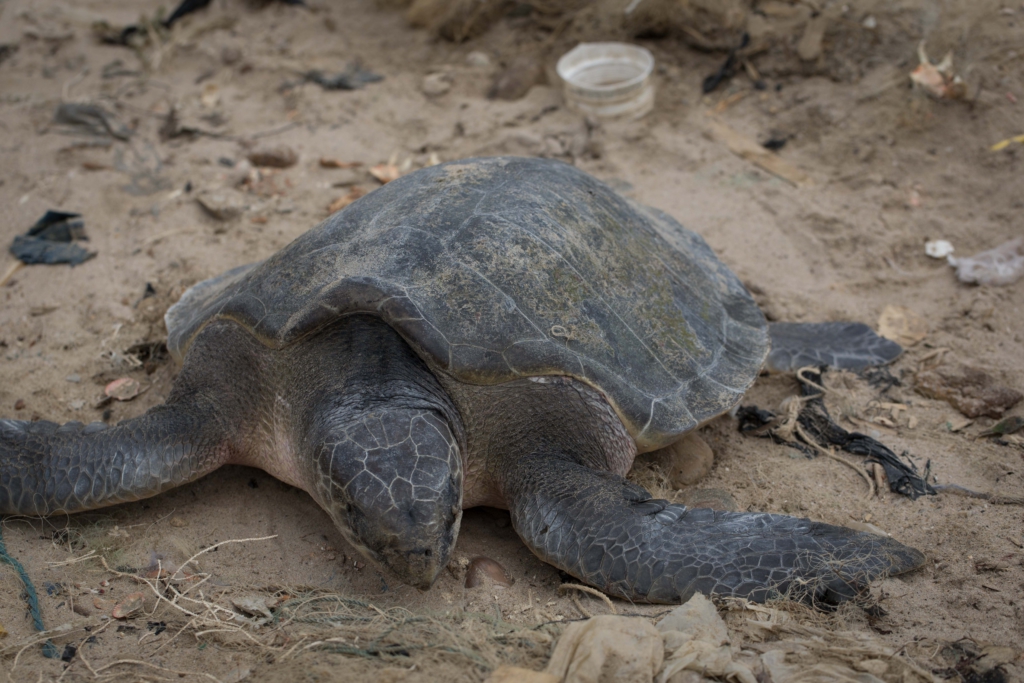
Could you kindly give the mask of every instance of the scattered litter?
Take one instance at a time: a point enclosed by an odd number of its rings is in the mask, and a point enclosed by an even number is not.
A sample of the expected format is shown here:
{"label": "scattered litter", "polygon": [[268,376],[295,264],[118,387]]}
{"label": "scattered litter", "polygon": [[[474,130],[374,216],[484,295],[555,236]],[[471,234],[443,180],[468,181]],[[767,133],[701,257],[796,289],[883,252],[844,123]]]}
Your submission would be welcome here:
{"label": "scattered litter", "polygon": [[545,78],[543,63],[536,54],[529,53],[519,55],[512,59],[506,67],[496,75],[487,94],[487,98],[511,101],[518,100],[525,96],[533,86],[542,83]]}
{"label": "scattered litter", "polygon": [[96,137],[112,137],[122,140],[128,140],[133,132],[113,115],[97,104],[85,103],[66,102],[58,105],[54,118],[54,123],[67,126],[69,131],[74,131]]}
{"label": "scattered litter", "polygon": [[306,80],[313,82],[328,90],[355,90],[360,89],[366,84],[382,81],[384,77],[364,69],[356,61],[347,66],[345,70],[336,74],[328,74],[319,70],[306,71],[303,75]]}
{"label": "scattered litter", "polygon": [[145,593],[141,592],[135,592],[127,596],[115,605],[111,615],[115,619],[124,619],[142,609],[144,603]]}
{"label": "scattered litter", "polygon": [[821,391],[823,374],[808,368],[797,374],[802,383],[803,397],[790,397],[783,401],[777,416],[770,411],[751,406],[741,406],[737,412],[740,432],[756,436],[773,438],[811,456],[823,454],[854,468],[867,480],[872,491],[875,487],[869,476],[857,467],[826,450],[827,446],[836,446],[852,454],[866,456],[865,464],[878,463],[883,467],[891,491],[915,499],[923,495],[932,495],[936,490],[927,482],[930,475],[930,461],[926,463],[924,474],[919,473],[915,464],[907,458],[901,459],[890,449],[872,437],[856,432],[849,432],[833,421],[823,401]]}
{"label": "scattered litter", "polygon": [[499,563],[487,557],[480,556],[473,559],[470,563],[466,572],[465,588],[473,588],[493,583],[506,587],[511,587],[512,581]]}
{"label": "scattered litter", "polygon": [[564,54],[556,64],[556,74],[561,81],[565,104],[569,109],[592,119],[625,119],[634,120],[642,117],[653,109],[655,101],[655,86],[652,76],[655,66],[654,54],[642,46],[621,42],[583,42]]}
{"label": "scattered litter", "polygon": [[957,368],[943,366],[918,372],[915,381],[915,388],[918,393],[930,398],[946,401],[970,419],[985,416],[997,418],[1006,410],[1017,404],[1024,396],[1019,391],[997,384],[995,378],[981,370],[970,366],[962,365]]}
{"label": "scattered litter", "polygon": [[362,162],[345,162],[335,158],[325,157],[321,157],[319,161],[319,165],[324,168],[341,169],[350,169],[360,167],[362,166]]}
{"label": "scattered litter", "polygon": [[714,455],[710,446],[696,433],[691,432],[675,443],[659,451],[655,455],[666,472],[673,488],[682,489],[695,484],[705,478],[712,468],[714,461]]}
{"label": "scattered litter", "polygon": [[745,683],[757,683],[757,678],[748,664],[735,661],[735,653],[729,642],[730,638],[728,630],[713,603],[700,593],[695,593],[687,602],[674,609],[656,625],[663,637],[665,654],[664,666],[657,681],[672,681],[677,674],[686,671],[692,671],[702,676],[713,676]]}
{"label": "scattered litter", "polygon": [[1024,144],[1024,134],[1008,138],[996,143],[990,147],[990,151],[997,152],[1009,147],[1013,143],[1017,143]]}
{"label": "scattered litter", "polygon": [[1006,418],[979,434],[979,437],[997,436],[1003,436],[1015,433],[1024,427],[1024,417],[1018,416],[1012,416]]}
{"label": "scattered litter", "polygon": [[714,91],[718,86],[732,78],[735,74],[737,65],[739,61],[737,57],[737,52],[747,47],[751,38],[748,33],[744,33],[741,38],[741,41],[738,47],[730,50],[724,63],[713,73],[704,78],[702,85],[702,93],[708,94]]}
{"label": "scattered litter", "polygon": [[138,381],[132,378],[126,377],[116,379],[106,385],[104,392],[107,397],[120,401],[127,401],[136,397],[140,392],[140,385]]}
{"label": "scattered litter", "polygon": [[783,159],[773,152],[764,148],[753,139],[746,136],[719,121],[712,120],[710,126],[711,132],[713,137],[723,143],[735,154],[751,162],[772,174],[798,187],[811,185],[811,178],[804,172]]}
{"label": "scattered litter", "polygon": [[989,250],[978,253],[970,257],[955,258],[951,256],[947,257],[949,263],[955,267],[958,279],[963,282],[991,286],[1009,285],[1020,279],[1024,271],[1024,237],[1018,237]]}
{"label": "scattered litter", "polygon": [[329,213],[334,213],[346,207],[358,199],[366,195],[367,191],[359,187],[353,187],[347,194],[337,199],[328,206]]}
{"label": "scattered litter", "polygon": [[905,348],[913,346],[923,340],[928,335],[928,325],[926,320],[906,307],[893,305],[887,305],[883,310],[878,321],[878,334],[882,337],[896,342]]}
{"label": "scattered litter", "polygon": [[259,167],[282,168],[288,168],[296,164],[298,160],[298,154],[291,148],[285,145],[278,145],[276,146],[270,146],[260,147],[250,152],[247,156],[248,160],[255,166]]}
{"label": "scattered litter", "polygon": [[242,198],[235,192],[223,191],[205,192],[201,193],[196,196],[197,203],[211,216],[221,221],[228,221],[239,217],[247,208]]}
{"label": "scattered litter", "polygon": [[925,50],[925,41],[920,41],[918,48],[919,64],[910,75],[911,80],[915,86],[921,87],[932,96],[942,99],[963,99],[966,95],[966,85],[961,78],[953,73],[953,51],[948,52],[938,65],[932,65]]}
{"label": "scattered litter", "polygon": [[16,236],[10,248],[11,253],[24,264],[53,264],[68,263],[72,265],[78,265],[95,256],[96,252],[89,252],[73,242],[77,240],[87,240],[84,231],[84,223],[80,218],[80,214],[55,211],[48,211],[29,230],[25,235]]}
{"label": "scattered litter", "polygon": [[432,98],[441,96],[445,94],[451,89],[452,83],[452,76],[446,72],[430,73],[422,81],[421,89],[426,96]]}
{"label": "scattered litter", "polygon": [[603,683],[613,681],[620,683],[650,683],[661,669],[664,658],[664,648],[661,633],[645,619],[613,615],[601,615],[582,622],[571,623],[559,639],[545,672],[555,676],[564,683]]}
{"label": "scattered litter", "polygon": [[954,247],[948,240],[934,240],[926,242],[925,247],[925,252],[929,257],[937,259],[944,259],[954,252]]}

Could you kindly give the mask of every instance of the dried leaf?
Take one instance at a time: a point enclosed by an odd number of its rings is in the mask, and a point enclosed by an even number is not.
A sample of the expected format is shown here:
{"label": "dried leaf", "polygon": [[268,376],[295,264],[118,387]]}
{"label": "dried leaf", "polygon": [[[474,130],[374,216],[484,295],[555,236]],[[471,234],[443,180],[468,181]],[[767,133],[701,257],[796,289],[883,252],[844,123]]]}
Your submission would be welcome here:
{"label": "dried leaf", "polygon": [[905,347],[910,347],[922,341],[928,335],[928,325],[925,319],[904,306],[887,305],[882,312],[878,321],[878,335],[896,342]]}

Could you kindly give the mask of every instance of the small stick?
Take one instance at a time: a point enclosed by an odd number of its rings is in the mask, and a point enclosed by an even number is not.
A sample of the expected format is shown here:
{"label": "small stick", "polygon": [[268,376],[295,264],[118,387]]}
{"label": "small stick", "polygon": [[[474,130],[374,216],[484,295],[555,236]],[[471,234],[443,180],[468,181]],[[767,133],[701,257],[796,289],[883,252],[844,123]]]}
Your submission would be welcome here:
{"label": "small stick", "polygon": [[218,683],[221,681],[209,673],[201,672],[189,672],[174,670],[143,661],[128,659],[122,659],[100,667],[95,670],[97,674],[118,665],[129,664],[149,667],[157,670],[175,674],[181,677],[188,676],[202,676],[210,679]]}
{"label": "small stick", "polygon": [[0,277],[0,287],[6,285],[9,280],[25,265],[22,261],[18,260],[9,267],[2,277]]}
{"label": "small stick", "polygon": [[872,469],[875,482],[877,488],[878,496],[886,488],[886,477],[884,469],[881,464],[876,462],[877,463],[872,463]]}

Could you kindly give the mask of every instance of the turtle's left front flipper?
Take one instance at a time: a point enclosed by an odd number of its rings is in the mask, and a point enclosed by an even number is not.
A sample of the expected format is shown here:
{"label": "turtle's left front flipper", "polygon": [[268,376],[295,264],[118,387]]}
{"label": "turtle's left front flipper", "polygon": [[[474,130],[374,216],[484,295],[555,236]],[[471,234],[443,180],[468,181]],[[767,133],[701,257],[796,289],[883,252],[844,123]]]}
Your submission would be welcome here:
{"label": "turtle's left front flipper", "polygon": [[210,415],[181,404],[168,404],[153,409],[144,415],[110,427],[100,423],[85,424],[73,422],[64,425],[43,421],[0,420],[0,514],[46,515],[82,511],[145,498],[196,479],[214,470],[228,459],[228,451],[219,427]]}
{"label": "turtle's left front flipper", "polygon": [[516,470],[505,477],[503,489],[516,531],[536,555],[577,578],[612,595],[635,601],[670,603],[685,601],[693,592],[742,597],[761,602],[780,594],[799,599],[835,603],[855,597],[875,578],[905,572],[921,566],[925,558],[919,551],[884,537],[803,519],[780,515],[692,509],[651,498],[648,492],[620,477],[588,468],[563,457],[532,455],[506,465]]}

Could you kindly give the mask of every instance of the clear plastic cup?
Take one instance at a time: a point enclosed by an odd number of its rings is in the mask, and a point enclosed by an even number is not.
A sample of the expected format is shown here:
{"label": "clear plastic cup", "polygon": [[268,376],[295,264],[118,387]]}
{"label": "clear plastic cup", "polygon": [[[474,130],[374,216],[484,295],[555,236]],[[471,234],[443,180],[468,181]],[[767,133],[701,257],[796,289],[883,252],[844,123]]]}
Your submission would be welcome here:
{"label": "clear plastic cup", "polygon": [[556,72],[563,82],[564,94],[568,106],[575,111],[605,119],[618,118],[637,119],[653,109],[655,92],[651,77],[654,65],[654,58],[650,51],[640,46],[615,42],[597,43],[582,43],[561,57],[556,66]]}

